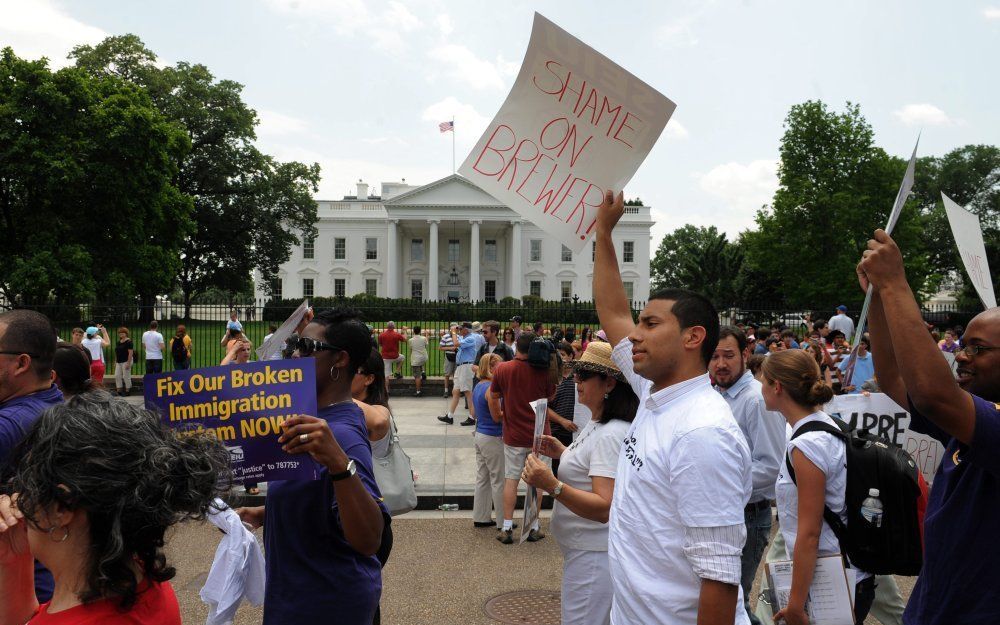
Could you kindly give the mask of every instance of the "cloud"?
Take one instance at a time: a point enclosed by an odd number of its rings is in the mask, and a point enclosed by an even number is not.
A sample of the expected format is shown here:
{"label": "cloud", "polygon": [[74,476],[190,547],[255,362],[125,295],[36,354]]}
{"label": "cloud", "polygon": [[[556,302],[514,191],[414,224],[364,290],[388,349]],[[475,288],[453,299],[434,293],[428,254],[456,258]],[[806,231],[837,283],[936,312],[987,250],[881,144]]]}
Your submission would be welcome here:
{"label": "cloud", "polygon": [[302,133],[307,129],[307,125],[304,120],[273,111],[265,110],[259,110],[257,111],[260,122],[256,129],[258,136],[278,137]]}
{"label": "cloud", "polygon": [[704,174],[695,174],[700,188],[705,192],[723,200],[728,210],[744,215],[748,224],[755,213],[762,205],[770,203],[778,186],[777,172],[779,163],[773,160],[756,160],[746,164],[732,162],[719,165]]}
{"label": "cloud", "polygon": [[71,63],[66,57],[73,47],[77,45],[98,43],[108,35],[103,30],[76,20],[55,4],[47,0],[36,0],[28,3],[23,0],[0,0],[0,40],[3,46],[10,46],[19,57],[30,59],[36,59],[44,56],[49,58],[51,68],[67,67]]}
{"label": "cloud", "polygon": [[662,46],[669,47],[689,47],[697,45],[699,40],[693,29],[693,25],[697,20],[700,15],[696,14],[676,18],[668,21],[659,28],[657,33],[659,42]]}
{"label": "cloud", "polygon": [[390,0],[383,10],[372,10],[372,4],[361,0],[267,0],[267,4],[275,11],[328,23],[338,35],[352,37],[360,33],[371,42],[372,48],[390,55],[399,56],[407,50],[407,40],[402,36],[424,27],[424,23],[402,3],[395,0]]}
{"label": "cloud", "polygon": [[945,112],[931,104],[923,103],[921,104],[909,104],[898,110],[892,113],[895,118],[906,126],[948,126],[956,123]]}
{"label": "cloud", "polygon": [[689,138],[689,132],[680,122],[673,118],[667,123],[664,132],[666,139],[681,140]]}
{"label": "cloud", "polygon": [[[441,69],[453,79],[465,83],[478,90],[487,90],[491,89],[502,90],[506,87],[505,78],[516,73],[517,65],[506,61],[500,56],[496,62],[491,62],[481,58],[465,46],[457,44],[445,44],[434,47],[427,53],[429,58]],[[429,75],[432,80],[436,74],[433,70]]]}
{"label": "cloud", "polygon": [[473,137],[472,143],[478,140],[489,124],[490,119],[482,115],[471,105],[463,103],[451,95],[426,107],[422,114],[422,120],[436,124],[450,120],[454,117],[456,129],[460,136],[468,140]]}
{"label": "cloud", "polygon": [[991,20],[1000,20],[1000,7],[987,7],[983,9],[983,15],[986,19]]}
{"label": "cloud", "polygon": [[446,36],[452,34],[454,27],[450,15],[445,13],[442,13],[435,18],[435,23],[442,35]]}

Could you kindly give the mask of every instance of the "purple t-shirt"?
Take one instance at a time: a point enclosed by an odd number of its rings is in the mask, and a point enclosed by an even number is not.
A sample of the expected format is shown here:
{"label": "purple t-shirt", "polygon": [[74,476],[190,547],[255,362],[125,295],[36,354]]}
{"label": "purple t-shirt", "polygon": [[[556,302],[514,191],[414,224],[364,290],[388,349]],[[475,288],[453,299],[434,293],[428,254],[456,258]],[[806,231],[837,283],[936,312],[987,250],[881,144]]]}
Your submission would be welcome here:
{"label": "purple t-shirt", "polygon": [[1000,523],[1000,406],[973,395],[976,422],[971,445],[965,445],[951,437],[911,407],[910,428],[939,440],[946,448],[929,496],[925,517],[924,543],[925,549],[923,565],[903,617],[906,625],[983,625],[1000,623],[1000,607],[991,589],[1000,588],[1000,540],[996,537]]}
{"label": "purple t-shirt", "polygon": [[[63,395],[56,385],[52,385],[47,389],[11,399],[0,404],[0,472],[5,467],[15,446],[25,437],[40,415],[49,407],[62,403]],[[51,600],[54,589],[54,581],[51,573],[35,561],[35,590],[39,604]]]}
{"label": "purple t-shirt", "polygon": [[[381,565],[375,556],[365,556],[355,551],[345,538],[334,493],[335,483],[330,481],[328,471],[322,467],[319,479],[314,481],[275,481],[268,484],[265,512],[266,585],[263,624],[272,625],[336,622],[346,625],[371,625],[379,600],[382,586]],[[371,450],[363,413],[357,405],[351,402],[321,408],[318,415],[329,423],[332,433],[349,458],[355,461],[358,476],[372,497],[377,500],[387,524],[389,517],[373,474]]]}

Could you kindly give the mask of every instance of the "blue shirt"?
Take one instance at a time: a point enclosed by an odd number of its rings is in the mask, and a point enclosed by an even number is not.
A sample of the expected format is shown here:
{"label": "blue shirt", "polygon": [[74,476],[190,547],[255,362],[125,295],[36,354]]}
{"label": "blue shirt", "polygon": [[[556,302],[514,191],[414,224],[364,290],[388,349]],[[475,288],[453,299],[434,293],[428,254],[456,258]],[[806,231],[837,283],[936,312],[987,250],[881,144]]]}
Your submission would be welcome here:
{"label": "blue shirt", "polygon": [[906,625],[982,625],[1000,623],[1000,606],[992,589],[1000,588],[1000,542],[997,538],[997,528],[1000,523],[1000,434],[1000,406],[973,395],[976,419],[971,447],[957,441],[911,407],[910,429],[932,436],[947,447],[937,470],[925,513],[923,565],[903,616]]}
{"label": "blue shirt", "polygon": [[[862,391],[862,383],[875,377],[875,373],[872,355],[869,351],[864,357],[858,355],[855,360],[856,362],[852,379],[850,384],[856,387],[847,394],[860,394]],[[839,371],[844,372],[850,360],[850,357],[846,357],[837,364]]]}
{"label": "blue shirt", "polygon": [[[263,624],[268,625],[294,625],[335,622],[346,625],[371,625],[379,601],[382,587],[381,567],[376,557],[358,554],[345,538],[334,493],[335,483],[330,481],[327,469],[322,467],[318,481],[270,481],[266,498],[264,536],[266,559],[266,582]],[[349,458],[355,461],[358,476],[370,494],[378,501],[387,523],[388,517],[372,470],[372,456],[363,414],[360,408],[352,402],[323,407],[317,415],[327,421],[336,439]]]}
{"label": "blue shirt", "polygon": [[476,334],[471,333],[459,339],[459,347],[457,355],[457,364],[472,364],[479,347]]}
{"label": "blue shirt", "polygon": [[[0,404],[0,469],[7,464],[14,448],[27,434],[43,411],[52,406],[62,403],[64,397],[58,387],[53,384],[47,389],[11,399]],[[36,561],[35,566],[35,593],[40,604],[51,599],[54,588],[54,581],[51,573]]]}
{"label": "blue shirt", "polygon": [[493,420],[486,395],[492,382],[484,380],[478,383],[473,390],[473,401],[476,417],[476,432],[491,436],[502,436],[502,424]]}
{"label": "blue shirt", "polygon": [[753,489],[749,502],[755,502],[775,499],[775,487],[780,465],[784,458],[786,442],[786,420],[780,413],[768,411],[765,406],[761,389],[761,384],[748,369],[733,385],[726,389],[718,389],[728,404],[738,425],[746,438],[751,454],[751,470]]}

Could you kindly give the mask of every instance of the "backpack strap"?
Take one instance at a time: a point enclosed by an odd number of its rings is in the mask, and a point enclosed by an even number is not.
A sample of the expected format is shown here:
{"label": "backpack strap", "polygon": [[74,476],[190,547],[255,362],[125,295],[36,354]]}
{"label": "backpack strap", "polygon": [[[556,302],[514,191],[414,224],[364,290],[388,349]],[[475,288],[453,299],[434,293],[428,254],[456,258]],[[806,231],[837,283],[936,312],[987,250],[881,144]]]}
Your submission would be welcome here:
{"label": "backpack strap", "polygon": [[[848,426],[841,421],[834,419],[837,425],[831,425],[827,423],[818,421],[809,422],[792,434],[791,441],[799,436],[811,432],[826,432],[844,441],[845,445],[848,443],[850,436],[847,430]],[[833,531],[841,546],[842,555],[846,557],[847,533],[847,526],[838,515],[831,510],[828,506],[824,505],[823,518]],[[797,485],[794,469],[790,460],[790,455],[786,452],[785,461],[787,470],[792,481]]]}

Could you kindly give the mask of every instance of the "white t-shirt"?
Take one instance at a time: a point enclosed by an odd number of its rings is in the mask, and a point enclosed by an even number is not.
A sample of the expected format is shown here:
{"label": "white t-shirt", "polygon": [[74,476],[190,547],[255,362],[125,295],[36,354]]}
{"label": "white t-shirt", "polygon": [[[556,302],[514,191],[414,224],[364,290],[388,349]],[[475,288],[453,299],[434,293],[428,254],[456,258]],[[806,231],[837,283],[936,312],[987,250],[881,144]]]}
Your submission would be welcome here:
{"label": "white t-shirt", "polygon": [[[609,563],[614,593],[610,622],[617,625],[637,624],[689,625],[696,622],[703,576],[739,586],[740,558],[745,538],[744,510],[752,492],[751,459],[746,440],[724,399],[711,387],[708,373],[652,393],[650,381],[634,373],[630,342],[625,338],[613,349],[613,358],[641,401],[620,453],[609,525]],[[735,625],[749,625],[741,588],[738,588]]]}
{"label": "white t-shirt", "polygon": [[98,335],[93,338],[84,338],[81,343],[84,348],[88,350],[91,356],[91,362],[104,362],[104,357],[102,340]]}
{"label": "white t-shirt", "polygon": [[[619,453],[630,423],[619,419],[614,419],[605,424],[592,421],[578,431],[578,436],[562,454],[559,465],[559,479],[569,486],[588,492],[593,492],[591,477],[616,478]],[[551,521],[551,530],[558,544],[565,549],[572,549],[588,551],[608,551],[608,525],[580,517],[556,500],[553,506]]]}
{"label": "white t-shirt", "polygon": [[149,360],[163,359],[161,346],[164,342],[162,334],[157,331],[149,330],[142,335],[142,341],[146,354],[146,359]]}
{"label": "white t-shirt", "polygon": [[[846,484],[847,480],[846,447],[842,440],[827,432],[808,432],[786,443],[786,452],[790,457],[793,447],[798,449],[825,475],[825,504],[846,523],[847,519],[846,504]],[[782,459],[776,483],[777,512],[780,530],[785,541],[789,557],[793,559],[798,521],[798,503],[797,488],[788,473],[784,459]],[[841,554],[841,548],[834,532],[824,519],[822,523],[817,555]],[[809,422],[819,421],[834,425],[834,421],[826,413],[819,411],[800,420],[792,429],[793,433]],[[871,575],[864,574],[858,576],[858,582]]]}
{"label": "white t-shirt", "polygon": [[408,340],[411,356],[411,365],[421,366],[427,362],[428,356],[427,352],[428,342],[427,338],[421,335],[412,337]]}
{"label": "white t-shirt", "polygon": [[855,325],[853,319],[845,314],[837,314],[830,318],[828,325],[831,331],[835,330],[839,330],[843,332],[847,340],[850,341],[853,336],[855,329]]}

